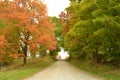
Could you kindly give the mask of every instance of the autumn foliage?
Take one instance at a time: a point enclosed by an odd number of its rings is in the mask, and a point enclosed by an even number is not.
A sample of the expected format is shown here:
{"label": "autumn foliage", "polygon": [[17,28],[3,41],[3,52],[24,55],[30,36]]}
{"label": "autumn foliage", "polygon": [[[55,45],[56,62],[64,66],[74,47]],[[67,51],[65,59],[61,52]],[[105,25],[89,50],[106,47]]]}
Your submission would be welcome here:
{"label": "autumn foliage", "polygon": [[[20,47],[17,47],[17,49],[19,53],[23,53],[24,55],[24,64],[26,64],[26,60],[27,54],[29,50],[32,50],[39,46],[44,46],[46,50],[52,50],[56,49],[56,41],[54,35],[54,25],[51,21],[47,14],[46,4],[45,6],[42,2],[43,1],[37,0],[16,0],[10,1],[7,0],[0,2],[0,9],[1,13],[0,14],[0,18],[5,21],[6,24],[8,24],[8,31],[6,32],[7,36],[11,41],[10,44],[14,44]],[[9,38],[14,38],[13,37],[14,36],[16,40],[16,41],[13,40]],[[9,31],[12,29],[10,29],[11,27],[15,29],[13,31]],[[10,34],[9,36],[9,32],[11,32],[11,36]],[[14,35],[12,36],[12,33]],[[14,43],[16,42],[16,44]],[[14,33],[15,32],[17,33]]]}
{"label": "autumn foliage", "polygon": [[3,49],[6,44],[5,36],[3,35],[1,35],[0,38],[0,62],[2,62],[2,59],[5,54],[4,50]]}

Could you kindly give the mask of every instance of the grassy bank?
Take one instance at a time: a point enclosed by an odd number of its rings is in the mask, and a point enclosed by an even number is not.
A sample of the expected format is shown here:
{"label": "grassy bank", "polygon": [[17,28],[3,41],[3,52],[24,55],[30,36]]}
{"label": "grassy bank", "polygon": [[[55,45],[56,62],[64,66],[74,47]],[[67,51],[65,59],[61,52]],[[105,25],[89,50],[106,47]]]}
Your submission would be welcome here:
{"label": "grassy bank", "polygon": [[4,69],[0,71],[0,80],[23,80],[23,79],[28,77],[36,73],[45,68],[54,62],[53,61],[50,57],[46,57],[41,59],[39,58],[29,59],[27,65],[26,64],[23,68],[22,63],[22,61],[20,60],[15,61],[13,65],[6,67],[5,69],[3,68]]}
{"label": "grassy bank", "polygon": [[118,69],[114,67],[111,65],[98,65],[96,66],[89,61],[77,60],[70,60],[69,62],[74,65],[80,69],[88,72],[96,75],[105,79],[106,80],[120,80],[120,69]]}

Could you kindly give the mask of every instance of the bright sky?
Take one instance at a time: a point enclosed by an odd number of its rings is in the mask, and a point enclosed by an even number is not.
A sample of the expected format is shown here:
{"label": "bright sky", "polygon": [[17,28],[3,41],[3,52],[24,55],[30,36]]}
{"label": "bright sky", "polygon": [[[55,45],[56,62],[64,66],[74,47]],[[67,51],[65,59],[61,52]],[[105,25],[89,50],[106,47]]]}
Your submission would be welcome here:
{"label": "bright sky", "polygon": [[70,57],[69,56],[68,52],[64,51],[64,49],[62,47],[60,52],[58,52],[59,57],[60,55],[61,57],[61,59],[65,59],[66,57]]}
{"label": "bright sky", "polygon": [[56,17],[62,12],[60,11],[64,11],[65,8],[68,7],[70,2],[68,1],[70,0],[43,0],[45,4],[47,4],[48,11],[48,15],[51,16],[56,16]]}

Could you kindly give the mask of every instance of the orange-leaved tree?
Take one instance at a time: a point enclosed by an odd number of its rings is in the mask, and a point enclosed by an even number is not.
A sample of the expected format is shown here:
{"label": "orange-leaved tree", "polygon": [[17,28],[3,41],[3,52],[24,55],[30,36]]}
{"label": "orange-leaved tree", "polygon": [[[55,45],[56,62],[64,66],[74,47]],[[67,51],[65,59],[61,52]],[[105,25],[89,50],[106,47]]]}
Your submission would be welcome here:
{"label": "orange-leaved tree", "polygon": [[5,40],[5,35],[1,34],[0,37],[0,66],[2,67],[15,58],[17,56],[11,56],[9,55],[13,55],[12,54],[8,52],[7,48],[8,44],[6,38]]}
{"label": "orange-leaved tree", "polygon": [[4,51],[4,49],[3,49],[6,44],[6,40],[4,35],[0,35],[0,64],[4,63],[3,62],[3,59],[6,53]]}
{"label": "orange-leaved tree", "polygon": [[[30,49],[34,49],[35,48],[39,45],[41,46],[41,45],[45,47],[46,49],[51,50],[55,49],[56,47],[56,41],[54,35],[54,25],[51,21],[47,14],[46,5],[44,5],[42,1],[38,0],[15,0],[11,1],[7,0],[3,0],[5,1],[0,2],[0,8],[1,14],[0,12],[0,17],[6,21],[6,25],[7,24],[13,25],[9,27],[14,27],[16,31],[16,33],[10,33],[11,34],[17,34],[19,40],[18,41],[20,48],[18,52],[20,52],[24,54],[23,63],[23,65],[25,65],[27,61],[27,53],[28,53]],[[9,29],[8,32],[9,33]],[[10,34],[9,36],[11,36]]]}
{"label": "orange-leaved tree", "polygon": [[61,12],[59,16],[60,17],[60,21],[61,25],[63,25],[64,26],[63,31],[64,36],[69,30],[70,28],[71,23],[72,24],[69,19],[70,19],[70,13],[66,12]]}

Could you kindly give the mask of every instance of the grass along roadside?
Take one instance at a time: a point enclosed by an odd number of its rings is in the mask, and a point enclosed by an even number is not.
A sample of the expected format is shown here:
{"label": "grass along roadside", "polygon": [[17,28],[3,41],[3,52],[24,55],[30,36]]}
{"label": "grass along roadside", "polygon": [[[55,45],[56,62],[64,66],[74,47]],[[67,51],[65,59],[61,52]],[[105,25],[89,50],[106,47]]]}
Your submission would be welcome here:
{"label": "grass along roadside", "polygon": [[70,60],[69,62],[78,68],[85,71],[96,75],[105,79],[106,80],[120,80],[120,69],[116,69],[115,67],[108,65],[100,65],[96,66],[88,61],[84,61],[80,60],[82,61],[78,60]]}
{"label": "grass along roadside", "polygon": [[13,66],[13,69],[9,68],[9,70],[1,71],[0,74],[0,80],[23,80],[23,79],[31,76],[36,73],[45,68],[54,62],[49,56],[46,57],[41,59],[39,58],[30,59],[27,64],[28,65],[26,65],[23,67],[19,65],[17,64],[19,63],[15,63],[18,65],[14,68]]}

